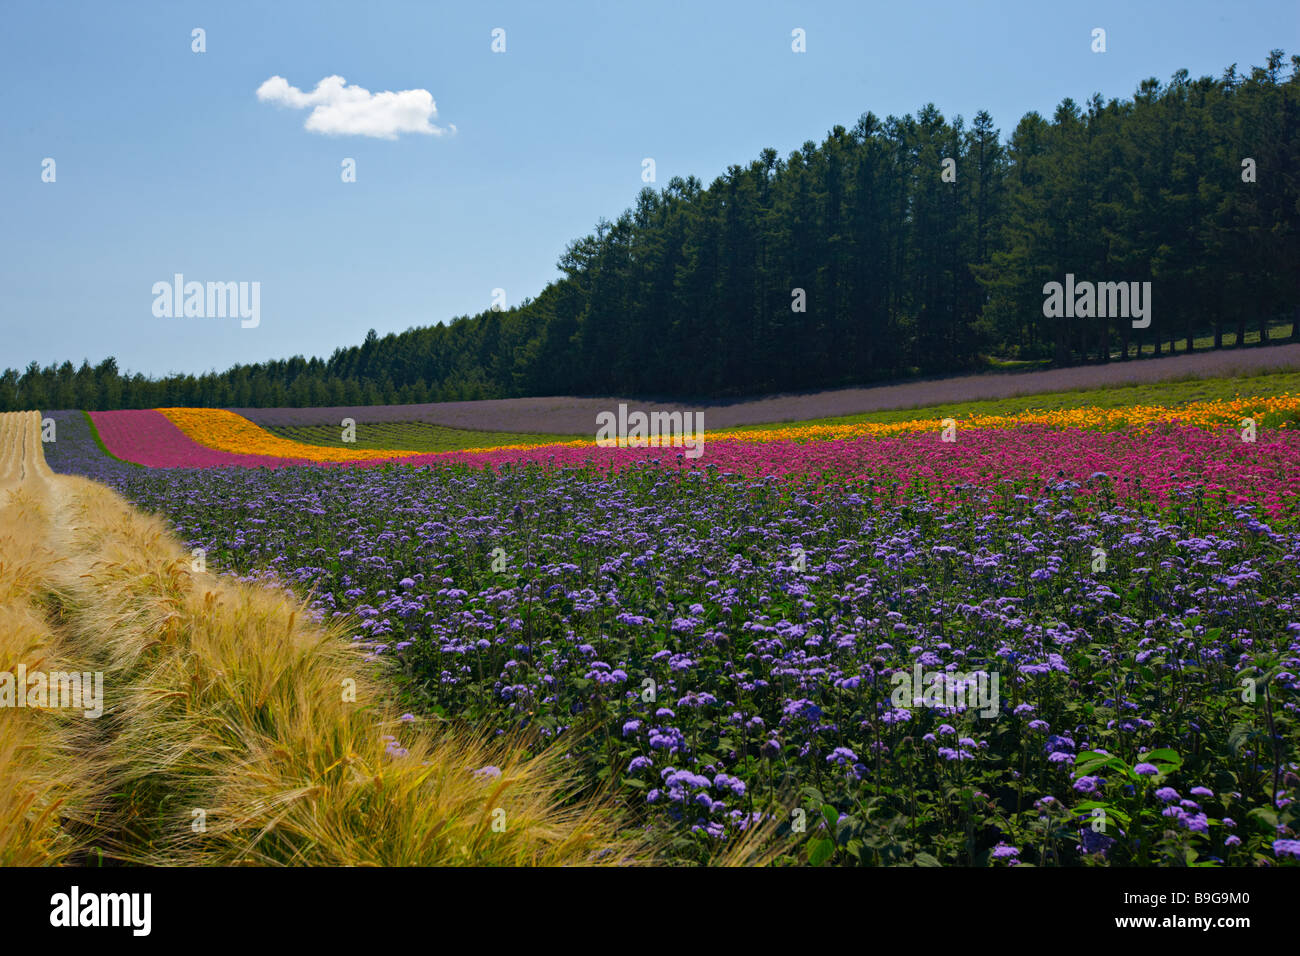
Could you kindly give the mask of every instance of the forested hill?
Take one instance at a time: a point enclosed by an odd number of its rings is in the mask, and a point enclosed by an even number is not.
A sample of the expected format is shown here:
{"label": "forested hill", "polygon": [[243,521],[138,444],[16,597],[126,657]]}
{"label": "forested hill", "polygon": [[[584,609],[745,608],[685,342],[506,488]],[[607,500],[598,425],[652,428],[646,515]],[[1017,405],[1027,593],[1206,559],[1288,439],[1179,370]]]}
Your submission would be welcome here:
{"label": "forested hill", "polygon": [[[722,396],[841,386],[903,375],[966,370],[980,354],[1068,363],[1125,359],[1141,345],[1160,352],[1203,336],[1201,344],[1220,345],[1300,307],[1300,57],[1273,51],[1264,67],[1193,80],[1182,70],[1167,83],[1145,80],[1130,100],[1063,101],[1050,119],[1029,112],[1005,140],[984,111],[968,125],[927,105],[914,116],[879,118],[871,113],[782,159],[770,148],[746,166],[733,166],[706,187],[693,177],[642,190],[633,208],[568,246],[559,261],[562,277],[516,307],[365,341],[322,360],[297,358],[161,380],[120,374],[115,362],[6,371],[0,381],[0,408],[102,408],[174,405],[260,406],[413,402],[555,394]],[[1128,317],[1044,317],[1044,284],[1069,275],[1088,282],[1151,282],[1151,325],[1139,330]]]}

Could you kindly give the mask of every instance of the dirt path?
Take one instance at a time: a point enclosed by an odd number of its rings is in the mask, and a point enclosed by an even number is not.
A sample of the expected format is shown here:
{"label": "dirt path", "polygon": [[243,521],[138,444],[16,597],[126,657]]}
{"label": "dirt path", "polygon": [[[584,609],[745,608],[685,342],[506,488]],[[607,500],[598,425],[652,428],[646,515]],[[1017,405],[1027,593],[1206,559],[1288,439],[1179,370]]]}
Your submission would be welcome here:
{"label": "dirt path", "polygon": [[983,374],[864,388],[852,388],[733,401],[664,403],[613,397],[550,397],[382,406],[255,409],[237,408],[236,412],[261,425],[338,425],[345,416],[361,423],[416,421],[475,430],[584,435],[593,431],[596,413],[617,409],[619,402],[644,411],[703,410],[708,429],[827,417],[1081,389],[1169,381],[1185,378],[1208,378],[1300,368],[1300,343],[1238,350],[1224,350],[1171,357],[1017,373]]}
{"label": "dirt path", "polygon": [[53,538],[54,478],[45,463],[40,444],[40,415],[33,412],[0,414],[0,672],[7,686],[0,712],[0,865],[45,865],[84,860],[84,843],[75,836],[105,804],[86,754],[93,750],[87,721],[70,720],[30,707],[26,675],[79,671],[77,655],[51,601],[51,582],[62,559]]}
{"label": "dirt path", "polygon": [[41,414],[34,412],[0,413],[0,489],[15,489],[27,482],[44,482],[53,477],[41,451]]}

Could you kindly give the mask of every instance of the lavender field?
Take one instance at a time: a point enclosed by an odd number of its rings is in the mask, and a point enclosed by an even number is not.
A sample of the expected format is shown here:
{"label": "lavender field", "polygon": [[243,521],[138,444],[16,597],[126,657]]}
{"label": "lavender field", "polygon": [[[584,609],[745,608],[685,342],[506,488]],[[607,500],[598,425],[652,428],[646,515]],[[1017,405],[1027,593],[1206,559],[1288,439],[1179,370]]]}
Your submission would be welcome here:
{"label": "lavender field", "polygon": [[947,404],[952,404],[1060,392],[1254,375],[1300,367],[1300,343],[1259,348],[1178,355],[1154,360],[1117,362],[1029,372],[957,376],[863,388],[848,388],[733,401],[671,402],[605,397],[547,397],[411,404],[261,408],[234,408],[236,412],[263,426],[337,425],[343,417],[352,417],[359,424],[419,421],[462,429],[483,429],[506,432],[545,432],[577,435],[589,433],[597,413],[626,401],[648,412],[701,411],[711,428],[727,428]]}

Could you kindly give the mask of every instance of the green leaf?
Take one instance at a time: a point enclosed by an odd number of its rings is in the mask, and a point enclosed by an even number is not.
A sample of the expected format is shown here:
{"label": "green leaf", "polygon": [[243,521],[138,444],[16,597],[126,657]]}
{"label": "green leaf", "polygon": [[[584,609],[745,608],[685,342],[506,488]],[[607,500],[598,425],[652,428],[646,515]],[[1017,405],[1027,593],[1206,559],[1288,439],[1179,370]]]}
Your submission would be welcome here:
{"label": "green leaf", "polygon": [[1183,760],[1175,751],[1169,748],[1161,748],[1147,753],[1139,754],[1138,761],[1159,764],[1169,764],[1173,770],[1182,766]]}
{"label": "green leaf", "polygon": [[1262,823],[1270,830],[1275,830],[1279,823],[1278,816],[1275,811],[1267,807],[1258,807],[1248,812],[1247,817]]}
{"label": "green leaf", "polygon": [[808,861],[811,866],[821,866],[831,857],[834,851],[834,843],[828,839],[820,838],[812,841],[808,853]]}
{"label": "green leaf", "polygon": [[1076,756],[1075,769],[1081,774],[1087,775],[1102,767],[1117,769],[1129,773],[1129,768],[1125,762],[1116,756],[1099,753],[1095,751],[1086,751]]}

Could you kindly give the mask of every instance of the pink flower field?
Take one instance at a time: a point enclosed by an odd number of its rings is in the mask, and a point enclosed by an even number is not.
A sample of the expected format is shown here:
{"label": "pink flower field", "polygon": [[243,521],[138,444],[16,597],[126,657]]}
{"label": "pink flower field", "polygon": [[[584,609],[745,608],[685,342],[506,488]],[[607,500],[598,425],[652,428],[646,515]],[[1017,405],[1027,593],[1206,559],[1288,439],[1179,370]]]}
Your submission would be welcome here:
{"label": "pink flower field", "polygon": [[233,454],[209,448],[195,442],[183,433],[160,412],[153,410],[121,410],[117,411],[97,411],[89,413],[101,440],[110,454],[122,460],[155,468],[201,468],[225,466],[254,467],[278,467],[313,463],[306,459],[279,458],[253,454]]}
{"label": "pink flower field", "polygon": [[546,446],[523,451],[453,452],[405,459],[411,465],[459,463],[500,466],[526,464],[614,469],[652,460],[677,467],[704,467],[751,476],[794,475],[893,481],[926,488],[937,498],[950,497],[954,489],[967,485],[994,488],[1007,479],[1039,485],[1067,480],[1083,482],[1100,472],[1112,479],[1118,495],[1127,497],[1144,492],[1165,504],[1181,489],[1199,487],[1231,504],[1259,503],[1272,515],[1293,507],[1300,496],[1300,435],[1292,431],[1261,431],[1255,443],[1244,443],[1236,430],[1167,425],[1148,431],[1099,431],[1028,426],[1012,429],[964,429],[956,442],[944,443],[936,432],[848,440],[751,442],[732,440],[706,441],[703,456],[688,460],[680,448],[633,448]]}
{"label": "pink flower field", "polygon": [[237,454],[205,447],[184,434],[159,411],[134,410],[90,413],[106,449],[119,459],[156,468],[279,467],[294,465],[365,467],[374,465],[504,467],[535,465],[561,468],[590,466],[605,472],[649,463],[672,468],[707,468],[749,476],[793,476],[884,481],[922,490],[937,499],[950,498],[965,487],[1002,488],[1007,480],[1034,488],[1063,481],[1086,482],[1099,473],[1107,475],[1119,497],[1146,495],[1165,505],[1182,489],[1197,488],[1226,504],[1258,503],[1274,515],[1292,510],[1300,494],[1300,436],[1292,430],[1261,430],[1255,443],[1243,441],[1237,430],[1174,424],[1114,431],[1027,425],[1011,428],[963,428],[957,441],[945,444],[935,432],[846,439],[752,441],[733,438],[706,440],[702,456],[689,458],[682,447],[613,447],[558,445],[479,451],[458,451],[345,463],[255,454]]}

